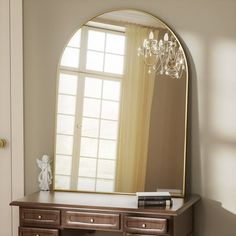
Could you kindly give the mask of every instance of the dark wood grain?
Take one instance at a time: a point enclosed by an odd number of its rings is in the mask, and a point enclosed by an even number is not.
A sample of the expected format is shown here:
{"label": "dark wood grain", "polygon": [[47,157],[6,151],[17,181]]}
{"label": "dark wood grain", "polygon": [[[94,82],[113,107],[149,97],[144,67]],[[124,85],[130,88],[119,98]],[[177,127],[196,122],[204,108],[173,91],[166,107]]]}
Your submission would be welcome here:
{"label": "dark wood grain", "polygon": [[19,236],[58,236],[63,234],[64,229],[69,229],[88,230],[91,232],[95,230],[123,232],[123,236],[141,236],[145,235],[174,236],[190,236],[193,232],[193,210],[195,205],[201,198],[195,195],[184,198],[173,198],[173,206],[169,208],[149,207],[138,208],[137,200],[136,196],[102,194],[91,194],[67,192],[38,192],[12,202],[11,205],[20,207],[20,221]]}
{"label": "dark wood grain", "polygon": [[188,236],[192,235],[193,227],[193,207],[191,207],[184,211],[183,214],[179,215],[178,217],[174,218],[174,223],[173,227],[175,230],[175,236],[177,236],[188,235]]}
{"label": "dark wood grain", "polygon": [[59,236],[59,231],[55,229],[48,229],[36,228],[32,228],[20,227],[19,230],[19,236]]}
{"label": "dark wood grain", "polygon": [[126,232],[142,234],[162,234],[167,233],[167,228],[168,220],[163,218],[159,218],[141,217],[125,216],[124,219],[124,229]]}
{"label": "dark wood grain", "polygon": [[30,225],[41,225],[43,224],[45,226],[59,226],[60,224],[60,211],[58,210],[35,209],[21,208],[20,211],[20,219],[21,225],[25,226]]}
{"label": "dark wood grain", "polygon": [[65,208],[79,208],[89,210],[101,210],[121,212],[145,213],[157,215],[175,216],[181,213],[193,205],[200,200],[200,197],[196,195],[187,196],[186,198],[173,198],[173,204],[171,208],[149,207],[142,208],[138,208],[137,197],[132,195],[123,195],[101,194],[91,194],[72,192],[53,192],[41,191],[27,196],[18,200],[12,202],[11,205],[24,207],[40,207],[38,208],[48,207],[56,209]]}
{"label": "dark wood grain", "polygon": [[63,210],[62,213],[62,227],[67,228],[71,228],[90,229],[99,230],[103,229],[104,230],[119,230],[120,228],[120,215],[118,214],[111,214],[99,213],[85,212],[77,211]]}

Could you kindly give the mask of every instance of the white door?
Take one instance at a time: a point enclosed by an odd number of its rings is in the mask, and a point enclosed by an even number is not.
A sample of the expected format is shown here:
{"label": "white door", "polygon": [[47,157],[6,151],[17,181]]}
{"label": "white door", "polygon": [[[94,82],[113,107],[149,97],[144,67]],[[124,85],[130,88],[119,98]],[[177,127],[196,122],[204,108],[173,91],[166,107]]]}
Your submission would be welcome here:
{"label": "white door", "polygon": [[1,228],[0,236],[11,236],[11,209],[9,206],[11,199],[11,149],[9,144],[11,139],[10,108],[11,108],[10,101],[10,50],[9,13],[9,5],[8,0],[0,0],[0,74],[1,72],[0,79],[0,139],[5,138],[8,144],[5,148],[0,148],[0,213],[0,230]]}
{"label": "white door", "polygon": [[23,112],[22,77],[22,30],[21,18],[22,2],[18,0],[0,0],[0,139],[4,139],[8,142],[5,147],[0,147],[0,236],[13,236],[17,235],[17,231],[18,217],[16,209],[12,209],[8,204],[15,198],[23,196]]}

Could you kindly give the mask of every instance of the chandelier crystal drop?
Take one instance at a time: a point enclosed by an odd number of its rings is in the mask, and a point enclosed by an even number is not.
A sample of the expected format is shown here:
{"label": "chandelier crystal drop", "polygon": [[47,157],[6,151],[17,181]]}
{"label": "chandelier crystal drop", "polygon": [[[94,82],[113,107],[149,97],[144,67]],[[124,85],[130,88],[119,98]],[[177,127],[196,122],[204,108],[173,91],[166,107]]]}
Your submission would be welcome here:
{"label": "chandelier crystal drop", "polygon": [[185,70],[185,61],[182,47],[179,45],[173,36],[169,37],[168,33],[165,33],[163,40],[161,38],[159,41],[155,39],[153,31],[150,31],[148,39],[144,39],[142,46],[138,48],[138,56],[142,56],[145,64],[147,65],[149,74],[153,72],[158,73],[162,75],[166,75],[171,77],[177,79],[181,78],[184,70]]}

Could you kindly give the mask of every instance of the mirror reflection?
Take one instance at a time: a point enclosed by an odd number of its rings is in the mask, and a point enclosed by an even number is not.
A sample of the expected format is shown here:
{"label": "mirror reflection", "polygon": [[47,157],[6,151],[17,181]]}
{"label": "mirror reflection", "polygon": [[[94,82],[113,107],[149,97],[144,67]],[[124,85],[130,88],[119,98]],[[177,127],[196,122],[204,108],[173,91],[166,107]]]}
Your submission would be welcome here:
{"label": "mirror reflection", "polygon": [[185,160],[186,130],[187,80],[186,62],[182,48],[175,36],[161,21],[145,13],[127,10],[106,13],[91,20],[81,27],[72,37],[65,48],[60,61],[59,69],[57,97],[56,129],[54,183],[55,189],[101,192],[118,192],[133,193],[139,191],[156,191],[160,189],[170,189],[179,194],[183,193],[185,176],[184,171]]}

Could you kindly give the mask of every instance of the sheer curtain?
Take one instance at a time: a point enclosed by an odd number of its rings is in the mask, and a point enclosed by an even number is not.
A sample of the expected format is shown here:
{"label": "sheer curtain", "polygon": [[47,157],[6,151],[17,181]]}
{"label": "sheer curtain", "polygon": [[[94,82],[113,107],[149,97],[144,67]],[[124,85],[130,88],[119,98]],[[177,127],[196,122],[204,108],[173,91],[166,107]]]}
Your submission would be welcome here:
{"label": "sheer curtain", "polygon": [[[122,85],[122,94],[121,111],[119,135],[118,156],[116,175],[116,192],[129,192],[144,191],[148,150],[149,127],[153,93],[154,88],[155,74],[147,74],[147,69],[143,62],[142,58],[137,56],[137,50],[143,43],[144,38],[147,38],[151,29],[149,28],[136,25],[126,25],[126,62],[124,78]],[[155,30],[155,37],[159,33]]]}

